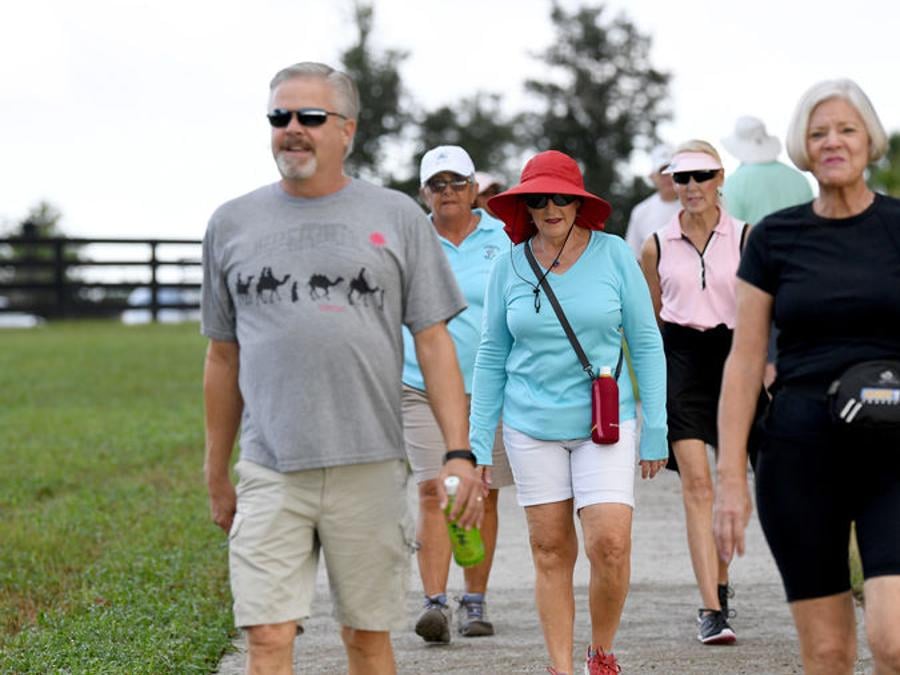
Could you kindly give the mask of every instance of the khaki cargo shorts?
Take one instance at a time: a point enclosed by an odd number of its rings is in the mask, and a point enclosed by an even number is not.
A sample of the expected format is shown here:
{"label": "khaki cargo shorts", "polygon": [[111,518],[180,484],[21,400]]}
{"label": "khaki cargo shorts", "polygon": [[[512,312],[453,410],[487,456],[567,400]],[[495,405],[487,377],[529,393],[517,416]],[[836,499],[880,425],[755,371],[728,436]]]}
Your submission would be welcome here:
{"label": "khaki cargo shorts", "polygon": [[[431,409],[426,392],[404,385],[402,395],[402,410],[406,451],[417,484],[438,477],[447,448],[440,429]],[[503,443],[502,426],[498,425],[492,453],[492,489],[502,488],[513,484],[513,476]]]}
{"label": "khaki cargo shorts", "polygon": [[320,552],[324,555],[336,619],[343,626],[370,631],[398,630],[406,628],[406,598],[415,536],[407,505],[407,466],[400,460],[281,473],[244,459],[238,462],[237,511],[229,536],[229,564],[235,623],[239,627],[296,621],[302,631],[302,621],[310,616]]}

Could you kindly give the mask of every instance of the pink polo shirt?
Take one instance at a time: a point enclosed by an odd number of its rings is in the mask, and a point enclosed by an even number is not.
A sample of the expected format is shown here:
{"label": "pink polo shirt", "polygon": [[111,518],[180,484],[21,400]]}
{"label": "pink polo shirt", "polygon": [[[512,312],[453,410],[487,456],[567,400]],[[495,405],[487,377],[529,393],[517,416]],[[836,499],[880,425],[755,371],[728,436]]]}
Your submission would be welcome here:
{"label": "pink polo shirt", "polygon": [[678,214],[656,233],[660,243],[660,254],[658,267],[661,289],[662,307],[659,315],[664,321],[703,331],[724,323],[730,329],[734,329],[736,313],[735,287],[737,270],[741,253],[741,239],[745,224],[735,219],[720,207],[720,218],[704,248],[700,251],[682,232]]}

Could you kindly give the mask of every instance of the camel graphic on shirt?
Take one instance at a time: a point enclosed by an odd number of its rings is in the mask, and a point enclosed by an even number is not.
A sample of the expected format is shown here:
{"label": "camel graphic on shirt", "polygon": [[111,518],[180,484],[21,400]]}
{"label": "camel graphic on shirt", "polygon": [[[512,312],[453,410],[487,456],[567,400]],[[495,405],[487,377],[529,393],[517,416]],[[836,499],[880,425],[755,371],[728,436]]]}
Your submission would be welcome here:
{"label": "camel graphic on shirt", "polygon": [[238,272],[236,284],[236,292],[239,302],[246,305],[252,303],[252,299],[250,293],[251,282],[255,275],[249,275],[246,280],[242,280],[241,274]]}
{"label": "camel graphic on shirt", "polygon": [[308,282],[309,293],[311,300],[316,300],[322,297],[329,300],[329,287],[335,286],[343,281],[343,277],[338,276],[334,281],[329,280],[326,275],[316,273],[311,275]]}
{"label": "camel graphic on shirt", "polygon": [[374,298],[379,297],[379,303],[378,308],[383,310],[384,290],[377,287],[371,287],[365,278],[365,268],[361,268],[359,274],[349,282],[350,289],[348,293],[348,301],[350,305],[354,305],[353,298],[354,292],[363,299],[364,306],[368,307],[368,299],[370,295]]}
{"label": "camel graphic on shirt", "polygon": [[275,277],[271,267],[266,266],[262,268],[259,280],[257,281],[256,292],[258,301],[265,304],[272,303],[276,298],[280,303],[281,297],[278,291],[279,287],[287,282],[291,274],[286,274],[280,281]]}

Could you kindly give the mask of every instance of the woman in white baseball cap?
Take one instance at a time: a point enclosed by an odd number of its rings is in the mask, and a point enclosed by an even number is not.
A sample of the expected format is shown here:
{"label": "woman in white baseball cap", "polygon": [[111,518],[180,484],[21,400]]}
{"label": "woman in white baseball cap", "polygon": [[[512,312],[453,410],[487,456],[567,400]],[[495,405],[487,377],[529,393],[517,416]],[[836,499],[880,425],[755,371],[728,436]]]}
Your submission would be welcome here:
{"label": "woman in white baseball cap", "polygon": [[[475,356],[480,338],[484,291],[489,272],[497,256],[507,245],[502,223],[481,209],[471,207],[477,191],[475,167],[469,154],[461,146],[443,145],[425,152],[420,165],[420,198],[430,212],[430,218],[468,306],[448,324],[467,392],[471,392]],[[417,558],[424,594],[424,606],[415,626],[415,632],[427,642],[450,642],[452,610],[448,601],[447,588],[451,552],[444,515],[437,501],[437,481],[446,449],[440,428],[430,406],[412,335],[404,328],[404,356],[402,405],[406,451],[418,487],[419,503],[417,539],[420,543]],[[465,589],[457,607],[457,633],[464,637],[492,635],[495,629],[488,618],[485,598],[497,533],[497,501],[499,488],[511,485],[513,480],[500,435],[495,432],[492,445],[479,460],[483,476],[485,508],[481,531],[485,544],[485,561],[464,569]]]}

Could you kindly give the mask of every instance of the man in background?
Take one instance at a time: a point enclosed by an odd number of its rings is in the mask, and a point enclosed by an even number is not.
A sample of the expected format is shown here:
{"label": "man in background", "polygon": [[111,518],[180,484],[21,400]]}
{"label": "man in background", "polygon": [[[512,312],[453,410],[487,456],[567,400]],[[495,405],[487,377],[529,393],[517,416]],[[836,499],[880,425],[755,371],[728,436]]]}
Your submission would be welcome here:
{"label": "man in background", "polygon": [[635,205],[630,216],[626,232],[626,241],[632,249],[637,259],[641,258],[641,247],[646,237],[665,225],[680,209],[680,203],[675,192],[671,175],[662,173],[668,166],[672,156],[672,147],[663,144],[656,147],[651,151],[651,172],[648,177],[656,189],[652,195]]}

